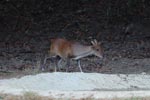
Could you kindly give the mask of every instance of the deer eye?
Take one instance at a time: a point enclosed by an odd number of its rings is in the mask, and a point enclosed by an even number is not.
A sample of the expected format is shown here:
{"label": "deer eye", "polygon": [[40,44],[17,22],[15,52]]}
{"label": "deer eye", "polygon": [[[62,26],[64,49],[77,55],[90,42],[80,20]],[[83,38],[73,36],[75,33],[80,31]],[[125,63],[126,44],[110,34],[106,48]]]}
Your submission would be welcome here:
{"label": "deer eye", "polygon": [[99,51],[99,49],[96,49],[96,51]]}

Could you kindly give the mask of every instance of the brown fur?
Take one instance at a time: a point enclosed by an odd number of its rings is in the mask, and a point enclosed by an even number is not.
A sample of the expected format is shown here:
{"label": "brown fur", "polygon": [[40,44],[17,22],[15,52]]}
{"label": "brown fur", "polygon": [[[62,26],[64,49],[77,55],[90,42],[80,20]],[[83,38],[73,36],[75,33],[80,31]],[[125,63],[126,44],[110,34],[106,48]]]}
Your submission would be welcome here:
{"label": "brown fur", "polygon": [[[69,41],[65,39],[59,38],[55,38],[57,39],[51,39],[51,44],[49,52],[51,54],[49,55],[50,57],[55,56],[59,56],[61,58],[57,64],[58,66],[62,60],[66,60],[67,61],[67,65],[69,68],[70,59],[77,60],[78,64],[78,68],[79,66],[81,73],[82,71],[82,69],[80,63],[80,59],[84,57],[86,57],[90,55],[94,55],[100,58],[103,58],[103,51],[100,45],[100,43],[95,40],[90,42],[93,44],[88,46],[77,42]],[[44,64],[45,65],[47,57],[46,59],[45,57]],[[56,68],[55,66],[55,70],[56,72]]]}
{"label": "brown fur", "polygon": [[72,56],[72,53],[71,42],[68,41],[64,39],[58,39],[60,38],[56,39],[51,39],[50,53],[50,55],[57,55],[64,59],[68,58]]}

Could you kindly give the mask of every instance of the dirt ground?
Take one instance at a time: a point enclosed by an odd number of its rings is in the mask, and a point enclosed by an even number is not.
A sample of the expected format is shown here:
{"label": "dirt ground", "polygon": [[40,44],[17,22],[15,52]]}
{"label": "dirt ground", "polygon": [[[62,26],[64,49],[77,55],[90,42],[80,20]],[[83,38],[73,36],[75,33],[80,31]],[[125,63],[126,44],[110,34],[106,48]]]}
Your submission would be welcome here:
{"label": "dirt ground", "polygon": [[[47,53],[50,45],[49,38],[60,37],[66,38],[72,40],[80,41],[81,43],[90,45],[90,41],[96,38],[97,40],[102,42],[102,46],[104,49],[104,59],[98,59],[95,57],[86,57],[81,60],[82,67],[84,72],[89,73],[98,72],[96,73],[121,74],[132,74],[145,73],[150,74],[150,32],[149,1],[144,0],[142,2],[126,0],[109,1],[105,0],[96,0],[92,1],[86,0],[69,1],[58,0],[57,2],[54,0],[47,1],[37,0],[37,2],[32,1],[27,3],[26,0],[17,1],[2,0],[0,3],[0,14],[1,12],[0,21],[1,19],[0,28],[0,78],[19,77],[23,75],[34,74],[43,72],[39,70],[42,62]],[[80,72],[76,61],[72,61],[68,72]],[[44,72],[53,72],[55,64],[54,64],[48,60],[46,64],[47,68]],[[66,68],[63,61],[60,72],[64,72]]]}
{"label": "dirt ground", "polygon": [[[106,41],[101,41],[103,42],[104,54],[104,59],[99,59],[96,57],[92,56],[83,58],[81,61],[81,64],[84,72],[91,73],[97,72],[98,73],[119,74],[132,74],[145,73],[150,74],[150,40],[139,40],[141,41],[136,40],[132,40],[132,41],[127,40],[123,43],[118,41],[110,41],[112,42]],[[43,40],[37,42],[30,40],[31,44],[29,48],[20,44],[16,44],[9,45],[9,48],[3,44],[1,42],[1,50],[3,50],[0,55],[0,78],[18,77],[30,74],[34,74],[42,72],[40,69],[41,63],[41,62],[44,58],[45,55],[48,50],[49,44],[49,42],[43,38]],[[78,72],[80,71],[78,67],[77,66],[77,62],[75,61],[71,61],[71,64],[69,68],[68,72]],[[53,72],[55,64],[49,60],[47,60],[47,65],[46,63],[47,69],[43,72]],[[62,62],[61,66],[61,72],[65,72],[66,71],[65,62]],[[87,41],[83,42],[88,44]],[[81,42],[84,40],[80,40]]]}

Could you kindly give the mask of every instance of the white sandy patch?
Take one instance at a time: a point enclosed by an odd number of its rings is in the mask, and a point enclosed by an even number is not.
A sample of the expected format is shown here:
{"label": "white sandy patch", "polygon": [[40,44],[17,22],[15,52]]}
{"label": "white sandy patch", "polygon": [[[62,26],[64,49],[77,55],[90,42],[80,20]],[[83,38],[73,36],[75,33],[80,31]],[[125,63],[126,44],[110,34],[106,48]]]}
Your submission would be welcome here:
{"label": "white sandy patch", "polygon": [[122,97],[141,96],[150,96],[150,75],[140,74],[132,74],[128,75],[120,74],[119,75],[113,74],[108,74],[88,73],[65,73],[58,72],[54,73],[44,73],[42,74],[25,76],[19,79],[15,78],[9,79],[0,80],[0,92],[6,93],[17,94],[21,94],[24,92],[33,91],[45,96],[49,96],[50,95],[56,98],[62,97],[63,98],[67,97],[65,98],[74,97],[79,98],[87,96],[92,96],[95,98],[101,98]]}

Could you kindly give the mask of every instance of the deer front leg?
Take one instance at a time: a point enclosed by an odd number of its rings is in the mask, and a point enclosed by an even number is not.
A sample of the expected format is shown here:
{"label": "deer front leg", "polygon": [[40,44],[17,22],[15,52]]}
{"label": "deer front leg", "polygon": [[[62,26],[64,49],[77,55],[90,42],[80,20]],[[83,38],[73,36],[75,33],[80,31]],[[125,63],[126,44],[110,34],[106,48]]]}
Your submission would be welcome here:
{"label": "deer front leg", "polygon": [[80,60],[77,60],[78,66],[80,70],[80,72],[83,72],[81,67],[81,63]]}

